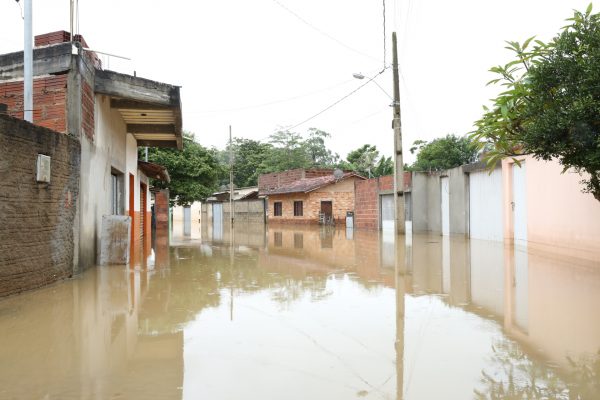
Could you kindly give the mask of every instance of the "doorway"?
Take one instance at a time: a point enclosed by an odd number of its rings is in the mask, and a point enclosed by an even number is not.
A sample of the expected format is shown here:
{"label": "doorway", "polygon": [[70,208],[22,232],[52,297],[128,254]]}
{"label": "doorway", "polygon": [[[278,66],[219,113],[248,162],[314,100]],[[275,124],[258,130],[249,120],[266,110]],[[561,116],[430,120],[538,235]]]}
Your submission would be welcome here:
{"label": "doorway", "polygon": [[333,212],[332,201],[321,201],[321,208],[320,212],[323,217],[323,223],[328,224],[334,223],[333,222]]}
{"label": "doorway", "polygon": [[143,244],[143,240],[146,236],[145,231],[146,233],[147,223],[146,213],[147,201],[147,192],[146,194],[147,187],[144,183],[140,183],[140,238]]}
{"label": "doorway", "polygon": [[512,192],[513,196],[511,205],[513,214],[514,244],[527,245],[527,207],[526,184],[526,163],[522,161],[520,166],[515,164],[512,165],[513,179],[513,188]]}
{"label": "doorway", "polygon": [[129,176],[129,208],[128,213],[131,220],[130,234],[131,246],[133,246],[135,236],[134,235],[134,215],[135,193],[135,179],[134,175],[130,173]]}
{"label": "doorway", "polygon": [[450,221],[449,192],[450,190],[449,185],[449,177],[441,177],[441,215],[442,235],[446,236],[450,234],[450,226],[449,219]]}

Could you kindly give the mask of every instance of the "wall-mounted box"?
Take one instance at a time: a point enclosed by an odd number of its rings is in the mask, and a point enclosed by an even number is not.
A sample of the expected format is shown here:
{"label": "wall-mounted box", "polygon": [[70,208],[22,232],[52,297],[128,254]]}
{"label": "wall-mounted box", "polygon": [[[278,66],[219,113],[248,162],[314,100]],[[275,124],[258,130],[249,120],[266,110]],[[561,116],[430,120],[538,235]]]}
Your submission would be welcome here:
{"label": "wall-mounted box", "polygon": [[36,178],[37,182],[46,183],[50,183],[51,169],[51,157],[42,154],[38,154],[37,161],[37,169]]}

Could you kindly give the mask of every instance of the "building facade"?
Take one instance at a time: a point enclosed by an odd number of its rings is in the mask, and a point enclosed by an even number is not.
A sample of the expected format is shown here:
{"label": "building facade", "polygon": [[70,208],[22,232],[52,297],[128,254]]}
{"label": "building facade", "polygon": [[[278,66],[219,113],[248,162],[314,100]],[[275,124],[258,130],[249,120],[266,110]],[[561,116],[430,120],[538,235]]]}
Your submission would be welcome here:
{"label": "building facade", "polygon": [[[80,169],[79,194],[75,223],[80,231],[74,236],[75,245],[73,267],[74,274],[97,263],[99,255],[103,214],[129,215],[133,221],[131,230],[132,256],[142,249],[149,251],[150,231],[150,197],[148,177],[138,165],[138,146],[182,147],[181,123],[181,108],[179,87],[102,69],[100,61],[94,52],[87,50],[88,46],[80,35],[71,40],[69,33],[63,31],[36,36],[33,54],[33,123],[77,139],[80,144]],[[0,103],[6,104],[8,116],[23,118],[23,52],[0,55]]]}

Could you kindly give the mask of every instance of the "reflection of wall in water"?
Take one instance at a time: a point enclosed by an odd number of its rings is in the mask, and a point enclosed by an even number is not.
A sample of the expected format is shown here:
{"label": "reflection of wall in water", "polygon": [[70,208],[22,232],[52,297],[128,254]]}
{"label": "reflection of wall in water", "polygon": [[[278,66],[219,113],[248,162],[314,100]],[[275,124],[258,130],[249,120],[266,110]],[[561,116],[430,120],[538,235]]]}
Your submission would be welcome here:
{"label": "reflection of wall in water", "polygon": [[472,239],[470,243],[471,271],[471,294],[473,303],[478,306],[482,307],[500,317],[504,316],[504,294],[505,296],[504,277],[504,243],[498,242]]}

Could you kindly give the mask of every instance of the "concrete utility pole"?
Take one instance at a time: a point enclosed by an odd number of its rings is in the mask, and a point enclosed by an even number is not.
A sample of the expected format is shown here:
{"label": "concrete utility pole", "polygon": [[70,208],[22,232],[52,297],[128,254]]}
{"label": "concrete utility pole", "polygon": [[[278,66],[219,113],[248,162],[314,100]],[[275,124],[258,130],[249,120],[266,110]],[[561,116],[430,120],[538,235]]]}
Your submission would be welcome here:
{"label": "concrete utility pole", "polygon": [[233,166],[234,162],[233,158],[232,135],[231,124],[229,127],[229,155],[230,161],[229,159],[230,165],[230,220],[231,228],[233,228],[234,220],[234,200],[233,202],[234,197],[233,176]]}
{"label": "concrete utility pole", "polygon": [[395,213],[395,227],[397,234],[405,234],[405,204],[403,188],[404,188],[404,175],[402,149],[401,115],[400,102],[399,77],[398,64],[397,45],[396,32],[392,32],[393,58],[393,76],[394,92],[393,115],[392,125],[394,132],[394,191]]}
{"label": "concrete utility pole", "polygon": [[24,120],[31,122],[33,122],[33,53],[32,18],[32,0],[25,0],[24,3],[24,101],[23,105],[24,115]]}

